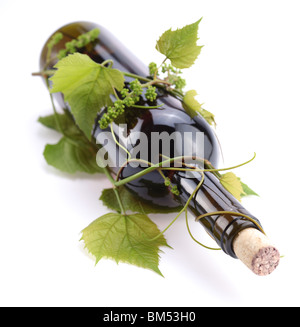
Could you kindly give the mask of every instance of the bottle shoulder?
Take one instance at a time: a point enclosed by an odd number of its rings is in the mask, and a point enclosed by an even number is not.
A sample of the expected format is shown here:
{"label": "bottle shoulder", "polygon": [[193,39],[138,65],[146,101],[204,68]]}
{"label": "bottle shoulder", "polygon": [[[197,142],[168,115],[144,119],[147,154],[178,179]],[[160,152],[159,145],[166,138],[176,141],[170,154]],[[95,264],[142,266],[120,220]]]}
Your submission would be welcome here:
{"label": "bottle shoulder", "polygon": [[[141,140],[142,133],[148,141],[149,159],[154,149],[155,143],[158,138],[167,142],[172,141],[176,143],[170,143],[170,148],[180,147],[179,153],[190,153],[189,148],[194,152],[199,154],[198,156],[211,162],[213,166],[217,167],[221,154],[221,148],[215,133],[213,129],[200,114],[192,117],[187,113],[183,107],[182,101],[164,92],[163,95],[159,95],[155,104],[160,108],[150,109],[126,108],[124,113],[117,122],[113,124],[113,128],[115,135],[121,144],[123,144],[130,151],[138,145]],[[165,153],[161,147],[161,154],[172,157],[175,156],[175,152]],[[96,136],[102,131],[98,125],[93,136]],[[143,105],[153,105],[145,100],[141,100]],[[200,141],[196,138],[200,134]]]}

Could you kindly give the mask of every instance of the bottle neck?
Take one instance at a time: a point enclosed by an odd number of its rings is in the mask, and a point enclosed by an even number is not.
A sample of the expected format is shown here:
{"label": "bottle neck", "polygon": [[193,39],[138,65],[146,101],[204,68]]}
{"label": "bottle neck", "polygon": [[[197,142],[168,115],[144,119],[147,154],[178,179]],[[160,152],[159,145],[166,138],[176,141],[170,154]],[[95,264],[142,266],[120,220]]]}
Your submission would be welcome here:
{"label": "bottle neck", "polygon": [[[226,254],[236,258],[233,248],[233,242],[238,233],[244,229],[252,227],[258,229],[257,225],[245,217],[237,215],[237,212],[248,216],[254,220],[260,225],[260,222],[243,207],[240,202],[225,189],[217,178],[210,172],[204,172],[204,179],[201,186],[197,191],[189,204],[189,209],[193,214],[196,217],[209,213],[222,211],[231,212],[234,214],[222,214],[210,215],[199,220],[206,230]],[[180,192],[180,199],[183,205],[186,203],[202,179],[202,174],[194,172],[192,176],[184,172],[176,172],[172,178],[172,182],[177,184]]]}

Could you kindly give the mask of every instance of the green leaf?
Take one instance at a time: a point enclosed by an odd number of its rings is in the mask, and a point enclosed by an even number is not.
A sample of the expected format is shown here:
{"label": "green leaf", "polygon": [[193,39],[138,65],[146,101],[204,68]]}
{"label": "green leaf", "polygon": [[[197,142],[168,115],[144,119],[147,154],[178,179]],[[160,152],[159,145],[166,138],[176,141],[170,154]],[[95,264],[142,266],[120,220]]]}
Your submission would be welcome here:
{"label": "green leaf", "polygon": [[198,34],[198,26],[201,20],[200,18],[199,20],[192,24],[186,26],[180,29],[173,31],[170,29],[163,33],[159,39],[156,44],[156,48],[160,53],[164,54],[167,58],[171,60],[172,65],[180,69],[184,68],[188,68],[193,65],[194,62],[197,58],[200,53],[202,46],[197,46]]}
{"label": "green leaf", "polygon": [[221,184],[239,201],[241,201],[241,197],[244,192],[243,189],[242,185],[239,179],[234,173],[230,172],[227,173],[222,175],[220,179]]}
{"label": "green leaf", "polygon": [[259,196],[256,192],[252,190],[249,186],[242,182],[241,183],[243,190],[244,193],[240,196],[245,196],[252,195]]}
{"label": "green leaf", "polygon": [[190,90],[186,92],[183,99],[183,102],[185,109],[189,114],[192,117],[196,116],[198,112],[200,112],[202,108],[201,105],[194,97],[198,95],[197,92],[194,90]]}
{"label": "green leaf", "polygon": [[[129,211],[137,213],[147,214],[152,213],[164,213],[179,212],[182,208],[181,206],[173,207],[167,207],[156,205],[152,203],[141,200],[138,196],[136,196],[125,187],[121,186],[117,188],[125,211]],[[121,213],[121,210],[115,194],[112,188],[104,189],[100,198],[105,206],[113,210]]]}
{"label": "green leaf", "polygon": [[44,156],[48,164],[60,170],[71,174],[77,172],[85,172],[90,174],[99,173],[103,172],[101,168],[97,165],[96,160],[96,151],[91,147],[89,148],[85,145],[79,143],[75,143],[68,138],[62,137],[60,141],[56,144],[47,144],[44,151]]}
{"label": "green leaf", "polygon": [[117,213],[108,213],[94,221],[82,231],[82,238],[88,251],[96,257],[96,265],[102,257],[110,258],[117,262],[124,262],[152,270],[161,275],[162,275],[158,267],[159,259],[160,246],[168,246],[165,239],[162,235],[155,240],[151,240],[160,233],[156,225],[144,214],[124,215]]}
{"label": "green leaf", "polygon": [[[78,135],[82,135],[82,133],[78,127],[77,127],[71,114],[68,110],[64,110],[64,114],[57,114],[57,118],[59,122],[59,124],[61,128],[64,132],[65,134]],[[59,132],[60,132],[60,129],[58,125],[57,126],[57,121],[55,117],[55,113],[50,115],[42,117],[39,117],[38,121],[42,124],[47,127],[55,130]]]}
{"label": "green leaf", "polygon": [[91,134],[95,121],[96,116],[102,107],[113,104],[109,96],[114,93],[114,89],[121,91],[124,85],[124,76],[119,70],[105,67],[95,62],[86,55],[77,53],[66,56],[54,66],[57,70],[51,79],[53,83],[51,93],[60,92],[64,94],[65,100],[69,103],[71,110],[80,129],[84,132],[88,139],[91,139]]}
{"label": "green leaf", "polygon": [[[59,114],[58,117],[60,125],[65,134],[57,144],[47,144],[44,151],[44,156],[48,164],[64,172],[70,173],[81,172],[85,172],[91,174],[104,172],[96,163],[96,156],[98,149],[95,145],[91,143],[76,125],[70,114],[67,111],[63,114]],[[39,122],[46,126],[55,130],[59,131],[55,117],[54,115],[44,117],[40,117]]]}
{"label": "green leaf", "polygon": [[197,92],[194,90],[190,90],[185,93],[183,100],[183,106],[186,111],[192,118],[196,116],[198,112],[199,113],[200,113],[207,122],[211,125],[215,124],[214,115],[210,112],[204,109],[200,103],[195,99],[195,96],[197,96]]}

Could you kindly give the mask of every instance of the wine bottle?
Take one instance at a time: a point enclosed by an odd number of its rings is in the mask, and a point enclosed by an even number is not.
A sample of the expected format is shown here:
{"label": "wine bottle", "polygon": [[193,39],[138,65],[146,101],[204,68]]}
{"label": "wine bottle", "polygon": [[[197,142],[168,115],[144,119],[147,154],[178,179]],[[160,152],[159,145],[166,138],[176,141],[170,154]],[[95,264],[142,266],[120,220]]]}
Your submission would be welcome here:
{"label": "wine bottle", "polygon": [[[164,176],[156,170],[129,181],[124,186],[137,197],[153,205],[166,206],[172,208],[184,205],[193,194],[192,199],[189,203],[189,210],[196,217],[215,212],[232,212],[232,213],[208,215],[199,221],[225,253],[234,258],[240,258],[251,270],[260,275],[268,274],[277,267],[279,259],[279,254],[277,250],[260,231],[260,222],[244,208],[238,200],[222,186],[218,178],[211,172],[202,172],[192,171],[162,170]],[[113,154],[117,154],[111,159],[109,169],[122,180],[144,170],[148,167],[139,163],[132,165],[127,164],[120,170],[122,163],[128,159],[128,153],[133,153],[141,141],[136,135],[144,135],[147,143],[143,152],[146,158],[142,157],[140,152],[137,158],[153,162],[153,152],[158,150],[159,156],[155,159],[161,162],[167,158],[174,158],[177,148],[182,148],[185,154],[186,146],[200,151],[203,158],[214,167],[218,168],[221,155],[221,150],[219,142],[213,129],[200,114],[194,116],[187,112],[184,108],[181,100],[162,88],[158,88],[155,103],[148,101],[143,94],[138,104],[145,106],[154,106],[158,108],[128,108],[117,121],[112,124],[113,137],[106,140],[104,136],[112,131],[108,128],[102,130],[97,122],[108,109],[99,107],[99,116],[95,118],[95,128],[91,132],[96,140],[101,144],[102,150],[107,152],[109,157]],[[87,54],[96,62],[101,63],[109,59],[113,60],[113,68],[136,75],[147,77],[148,73],[148,68],[122,45],[111,33],[99,25],[87,22],[76,22],[62,27],[57,32],[62,32],[63,38],[52,50],[53,61],[46,61],[47,45],[51,37],[46,43],[41,53],[40,66],[41,71],[52,69],[57,61],[56,54],[64,47],[65,43],[95,28],[99,28],[100,36],[90,44],[79,49],[79,52]],[[169,146],[164,148],[161,142],[154,141],[154,136],[166,135],[171,136],[175,132],[182,138],[169,138]],[[174,195],[165,184],[166,177],[179,190]],[[197,149],[196,136],[197,132],[202,134],[202,149]],[[53,94],[62,107],[66,107],[62,94]],[[127,88],[134,77],[125,77]],[[197,189],[201,180],[202,186]],[[117,145],[118,151],[114,151]]]}

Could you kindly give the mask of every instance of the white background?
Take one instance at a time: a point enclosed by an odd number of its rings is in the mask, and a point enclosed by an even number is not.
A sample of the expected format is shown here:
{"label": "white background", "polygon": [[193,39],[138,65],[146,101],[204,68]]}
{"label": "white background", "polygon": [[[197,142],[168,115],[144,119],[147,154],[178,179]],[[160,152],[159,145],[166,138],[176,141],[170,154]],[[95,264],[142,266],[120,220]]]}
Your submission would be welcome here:
{"label": "white background", "polygon": [[[299,1],[286,0],[282,1],[222,1],[179,1],[175,0],[127,1],[28,1],[0,0],[0,87],[1,101],[0,140],[1,144],[0,249],[0,306],[296,306],[300,305],[299,290],[299,234],[300,228],[299,193],[299,131],[300,41]],[[92,221],[108,211],[98,199],[103,188],[110,187],[104,176],[66,175],[47,166],[42,155],[45,143],[56,143],[60,136],[37,123],[37,117],[52,113],[49,97],[40,78],[31,76],[31,72],[38,70],[40,50],[50,34],[62,25],[77,20],[93,21],[107,27],[133,52],[146,63],[163,59],[155,50],[155,42],[162,32],[171,27],[178,28],[202,18],[199,33],[199,44],[205,45],[195,65],[185,73],[189,89],[197,89],[200,101],[216,116],[217,126],[216,130],[223,147],[225,167],[246,161],[256,152],[258,157],[246,167],[234,171],[261,196],[243,200],[245,207],[260,219],[267,234],[276,244],[284,256],[278,269],[270,276],[260,277],[253,274],[240,262],[219,251],[215,252],[204,249],[192,241],[188,235],[183,217],[164,235],[173,249],[165,249],[161,256],[160,268],[165,277],[161,277],[151,271],[103,259],[96,266],[79,241],[80,231]],[[190,224],[196,237],[207,244],[214,245],[200,225],[193,223],[191,216]],[[153,219],[162,230],[175,215],[152,215]]]}

